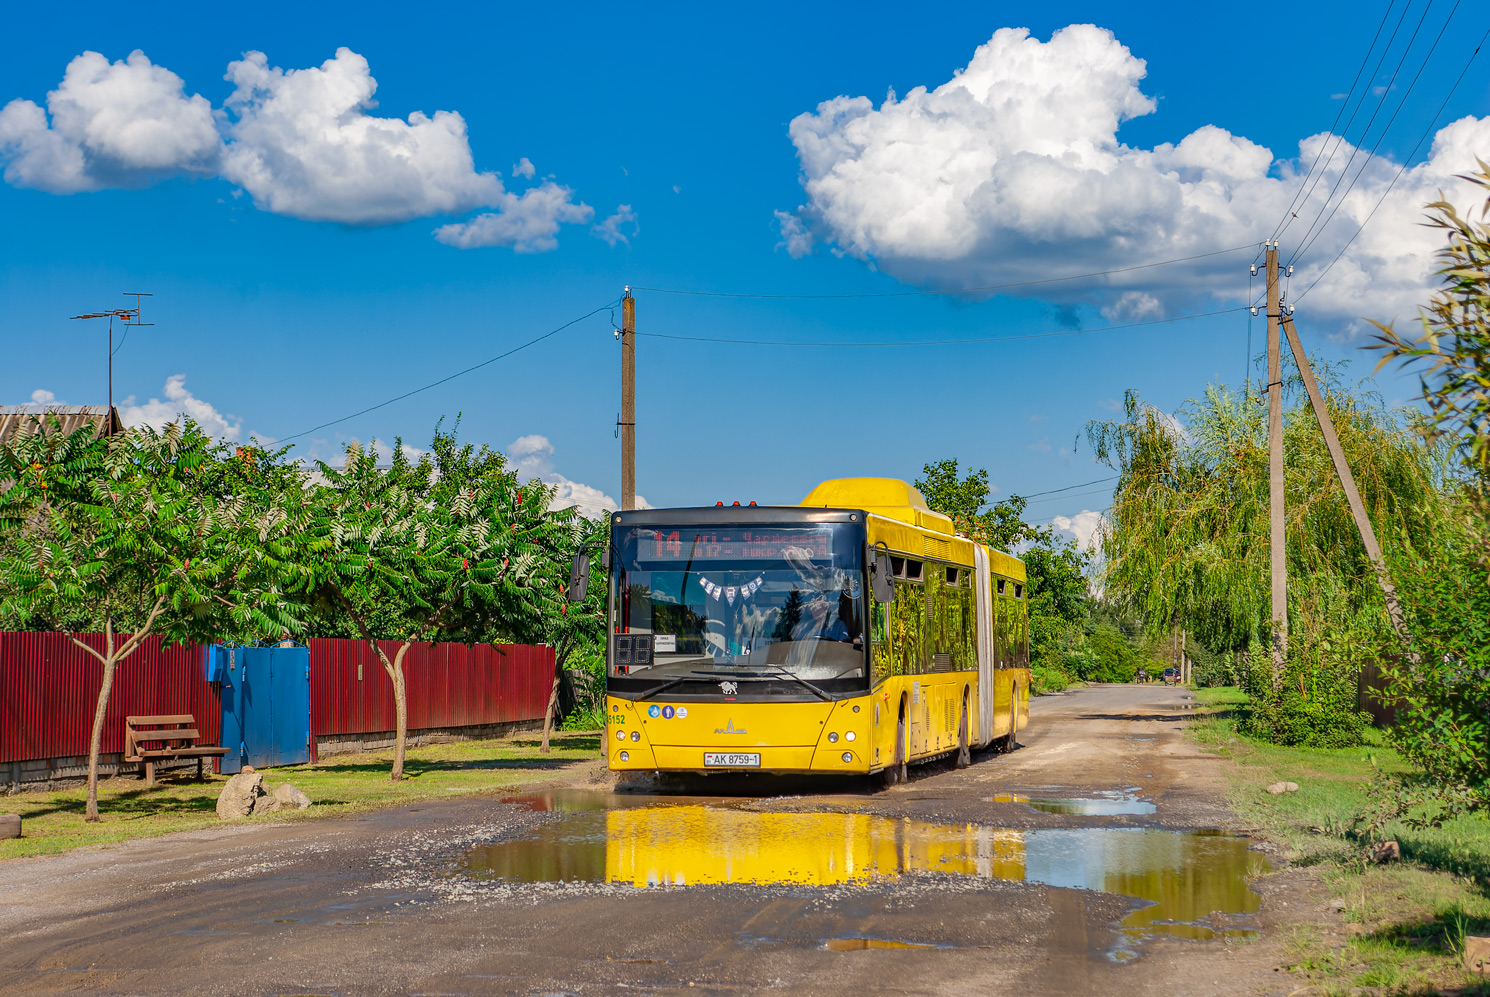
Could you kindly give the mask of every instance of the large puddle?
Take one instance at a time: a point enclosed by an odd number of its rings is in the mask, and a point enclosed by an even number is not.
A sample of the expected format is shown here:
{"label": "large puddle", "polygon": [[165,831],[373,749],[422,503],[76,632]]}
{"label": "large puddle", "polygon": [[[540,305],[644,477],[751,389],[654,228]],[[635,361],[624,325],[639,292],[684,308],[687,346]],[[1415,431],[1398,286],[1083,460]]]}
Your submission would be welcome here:
{"label": "large puddle", "polygon": [[465,857],[461,871],[468,876],[528,882],[610,882],[645,888],[714,884],[777,884],[830,885],[886,881],[913,874],[933,873],[1101,891],[1146,901],[1121,922],[1118,930],[1135,939],[1161,933],[1196,939],[1252,934],[1252,929],[1227,926],[1225,918],[1256,913],[1261,901],[1246,879],[1269,871],[1270,865],[1241,838],[1216,832],[1177,832],[1144,828],[1009,829],[837,812],[761,812],[722,800],[628,797],[570,793],[534,795],[512,799],[538,810],[561,810],[565,815],[538,828],[533,837],[478,847]]}

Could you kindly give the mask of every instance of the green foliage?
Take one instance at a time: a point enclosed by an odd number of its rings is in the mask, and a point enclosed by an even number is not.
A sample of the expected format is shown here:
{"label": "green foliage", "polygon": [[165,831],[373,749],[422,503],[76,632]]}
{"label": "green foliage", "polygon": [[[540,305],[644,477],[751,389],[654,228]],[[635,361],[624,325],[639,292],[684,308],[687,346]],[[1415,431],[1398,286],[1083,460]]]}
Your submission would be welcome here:
{"label": "green foliage", "polygon": [[283,594],[289,548],[281,478],[273,469],[280,455],[257,448],[240,448],[232,455],[190,421],[168,425],[163,431],[136,429],[98,440],[88,428],[64,436],[56,416],[0,444],[0,591],[0,620],[7,626],[102,629],[105,645],[100,651],[73,635],[73,642],[102,665],[89,750],[87,820],[97,820],[97,769],[102,731],[116,663],[131,656],[150,635],[181,642],[207,642],[228,637],[247,641],[301,627],[296,605]]}
{"label": "green foliage", "polygon": [[1073,658],[1069,663],[1082,680],[1098,682],[1132,682],[1143,660],[1121,629],[1109,622],[1101,622],[1092,626],[1087,636],[1085,652],[1080,658]]}
{"label": "green foliage", "polygon": [[952,518],[957,534],[1008,553],[1027,541],[1050,541],[1050,529],[1030,526],[1021,519],[1027,500],[1017,495],[988,507],[990,492],[988,471],[980,468],[960,478],[957,459],[945,459],[923,467],[924,478],[914,483],[932,509]]}
{"label": "green foliage", "polygon": [[[1266,405],[1258,395],[1241,396],[1221,385],[1210,385],[1203,396],[1186,403],[1177,420],[1128,392],[1123,421],[1089,423],[1087,434],[1099,457],[1121,473],[1103,546],[1105,592],[1123,608],[1136,614],[1155,635],[1179,626],[1219,652],[1242,648],[1269,631],[1269,540]],[[1290,619],[1301,619],[1325,603],[1343,619],[1384,612],[1369,562],[1311,410],[1295,376],[1286,380],[1285,448]],[[1372,395],[1354,395],[1326,382],[1326,402],[1369,513],[1384,542],[1427,543],[1439,518],[1435,458],[1402,414],[1388,411]]]}
{"label": "green foliage", "polygon": [[[1373,348],[1383,351],[1379,367],[1397,359],[1405,365],[1427,363],[1421,378],[1422,395],[1428,406],[1433,433],[1452,443],[1482,489],[1490,484],[1490,224],[1490,196],[1479,210],[1478,219],[1461,217],[1453,204],[1445,199],[1428,205],[1427,226],[1445,231],[1448,242],[1438,254],[1443,285],[1420,315],[1422,335],[1414,339],[1397,332],[1392,326],[1374,323],[1381,331]],[[1478,171],[1459,178],[1490,192],[1490,164],[1477,159]]]}

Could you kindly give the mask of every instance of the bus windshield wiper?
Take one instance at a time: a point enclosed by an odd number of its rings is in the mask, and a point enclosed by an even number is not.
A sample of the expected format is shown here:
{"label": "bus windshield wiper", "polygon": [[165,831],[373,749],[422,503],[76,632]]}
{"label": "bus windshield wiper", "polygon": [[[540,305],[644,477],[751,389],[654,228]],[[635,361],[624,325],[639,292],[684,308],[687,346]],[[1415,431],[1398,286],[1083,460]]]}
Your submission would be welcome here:
{"label": "bus windshield wiper", "polygon": [[779,665],[768,665],[763,667],[775,669],[774,674],[785,676],[807,688],[820,699],[826,701],[831,701],[832,696],[814,684]]}
{"label": "bus windshield wiper", "polygon": [[694,680],[692,676],[683,676],[666,680],[661,682],[640,694],[635,697],[636,701],[646,700],[659,693],[675,686],[683,682]]}

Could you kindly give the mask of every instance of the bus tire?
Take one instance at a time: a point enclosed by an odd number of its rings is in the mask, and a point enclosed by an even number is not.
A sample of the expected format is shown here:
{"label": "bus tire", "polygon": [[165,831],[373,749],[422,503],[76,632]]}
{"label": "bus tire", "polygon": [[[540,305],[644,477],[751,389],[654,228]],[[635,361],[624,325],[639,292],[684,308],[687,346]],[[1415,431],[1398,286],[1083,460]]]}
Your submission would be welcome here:
{"label": "bus tire", "polygon": [[1008,732],[999,745],[1000,751],[1006,753],[1014,751],[1017,747],[1018,690],[1016,686],[1012,693],[1009,717],[1009,727]]}
{"label": "bus tire", "polygon": [[888,787],[908,781],[907,746],[907,729],[904,704],[902,700],[897,726],[897,735],[894,758],[892,764],[884,770],[884,785]]}
{"label": "bus tire", "polygon": [[956,756],[955,767],[959,769],[970,767],[971,759],[969,734],[968,695],[965,689],[963,700],[961,721],[959,729],[958,749]]}

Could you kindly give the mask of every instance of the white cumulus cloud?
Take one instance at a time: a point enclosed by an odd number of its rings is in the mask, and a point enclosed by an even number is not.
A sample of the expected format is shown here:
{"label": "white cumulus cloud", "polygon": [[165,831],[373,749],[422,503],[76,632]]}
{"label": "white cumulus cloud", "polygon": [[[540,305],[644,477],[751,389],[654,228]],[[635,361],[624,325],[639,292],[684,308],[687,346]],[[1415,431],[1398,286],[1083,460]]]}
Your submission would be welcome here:
{"label": "white cumulus cloud", "polygon": [[[585,484],[573,481],[554,471],[553,461],[554,449],[547,437],[533,434],[520,437],[507,447],[508,456],[521,479],[537,479],[555,490],[550,506],[554,510],[577,507],[581,514],[591,519],[597,519],[619,508],[619,502],[601,490]],[[643,497],[637,496],[637,508],[652,508]]]}
{"label": "white cumulus cloud", "polygon": [[[437,231],[440,240],[461,247],[500,245],[531,253],[554,249],[561,224],[589,224],[594,210],[575,199],[573,190],[549,179],[525,191],[508,191],[498,173],[476,169],[464,119],[457,111],[413,112],[405,119],[375,115],[377,84],[364,57],[344,47],[318,67],[288,69],[272,66],[264,52],[250,51],[228,65],[225,78],[235,87],[218,110],[199,94],[187,95],[182,79],[137,51],[118,63],[90,50],[74,59],[43,107],[21,98],[0,108],[0,157],[7,183],[61,194],[145,185],[175,176],[221,177],[248,194],[259,209],[296,218],[354,225],[392,224],[422,217],[495,209]],[[513,167],[513,177],[532,181],[535,167],[525,156]]]}
{"label": "white cumulus cloud", "polygon": [[97,52],[87,51],[70,61],[60,85],[46,96],[46,111],[31,100],[15,99],[0,109],[0,157],[5,160],[4,179],[13,185],[63,193],[141,186],[177,174],[211,175],[216,169],[221,146],[210,103],[200,95],[186,96],[182,79],[136,50],[124,60],[112,62]]}
{"label": "white cumulus cloud", "polygon": [[[1327,133],[1301,140],[1297,157],[1276,161],[1272,151],[1213,124],[1151,149],[1126,145],[1116,134],[1124,121],[1156,111],[1156,102],[1139,88],[1147,67],[1107,29],[1071,24],[1042,42],[1023,28],[1000,28],[949,81],[874,105],[867,97],[838,96],[795,118],[788,129],[800,160],[806,202],[794,212],[777,212],[784,248],[800,257],[818,241],[865,260],[907,283],[941,288],[1005,283],[1129,266],[1262,242],[1285,213],[1320,150],[1325,178],[1304,201],[1285,239],[1301,237],[1343,172],[1347,187],[1366,155]],[[1440,187],[1452,198],[1468,189],[1453,179],[1490,147],[1490,118],[1466,117],[1439,130],[1427,159],[1403,173],[1375,218],[1308,298],[1307,309],[1346,320],[1365,314],[1385,319],[1410,314],[1427,286],[1440,236],[1415,224]],[[1102,281],[1040,286],[1026,293],[1097,304],[1115,319],[1156,319],[1211,295],[1236,302],[1246,294],[1243,254],[1108,276]],[[1386,191],[1401,164],[1374,158],[1293,276],[1294,291],[1307,287],[1349,239]]]}
{"label": "white cumulus cloud", "polygon": [[229,119],[223,177],[247,190],[261,208],[300,218],[359,224],[380,224],[498,204],[505,191],[496,173],[476,171],[463,117],[454,111],[415,112],[406,120],[373,116],[376,82],[364,57],[344,47],[319,67],[286,71],[269,65],[264,53],[253,51],[229,64],[226,79],[237,87],[224,104]]}
{"label": "white cumulus cloud", "polygon": [[185,417],[196,421],[205,433],[229,442],[241,442],[244,438],[242,421],[236,417],[222,413],[210,403],[193,395],[186,387],[186,374],[176,374],[168,377],[163,388],[164,398],[152,398],[138,405],[133,394],[118,405],[120,417],[126,427],[148,426],[158,430]]}
{"label": "white cumulus cloud", "polygon": [[1073,538],[1080,550],[1091,552],[1096,551],[1101,544],[1101,531],[1107,528],[1108,522],[1100,512],[1084,510],[1072,516],[1057,516],[1052,519],[1052,525],[1059,531]]}
{"label": "white cumulus cloud", "polygon": [[569,188],[547,180],[539,186],[526,191],[520,196],[507,192],[495,200],[502,210],[481,214],[466,222],[449,224],[436,229],[434,234],[439,241],[463,249],[494,246],[510,247],[519,252],[544,252],[556,248],[559,229],[562,223],[587,223],[594,215],[590,206],[572,201],[574,192]]}
{"label": "white cumulus cloud", "polygon": [[[592,234],[606,242],[613,247],[619,243],[629,245],[629,239],[636,236],[640,230],[636,213],[630,204],[620,204],[617,211],[592,227]],[[630,225],[629,235],[620,229],[623,225]]]}

